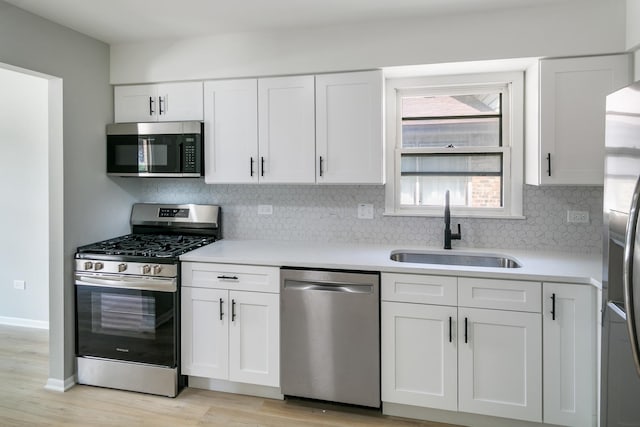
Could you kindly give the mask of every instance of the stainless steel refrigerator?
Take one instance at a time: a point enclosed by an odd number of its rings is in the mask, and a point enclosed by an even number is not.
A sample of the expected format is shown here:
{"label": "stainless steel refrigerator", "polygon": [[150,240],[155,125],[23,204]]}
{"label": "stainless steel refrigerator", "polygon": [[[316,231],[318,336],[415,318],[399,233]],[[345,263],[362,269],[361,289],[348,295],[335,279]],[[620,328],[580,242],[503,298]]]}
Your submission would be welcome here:
{"label": "stainless steel refrigerator", "polygon": [[640,81],[607,96],[606,112],[606,147],[604,201],[603,297],[602,364],[601,399],[601,427],[640,426],[640,348],[638,337],[640,330],[640,231],[639,227],[640,197]]}

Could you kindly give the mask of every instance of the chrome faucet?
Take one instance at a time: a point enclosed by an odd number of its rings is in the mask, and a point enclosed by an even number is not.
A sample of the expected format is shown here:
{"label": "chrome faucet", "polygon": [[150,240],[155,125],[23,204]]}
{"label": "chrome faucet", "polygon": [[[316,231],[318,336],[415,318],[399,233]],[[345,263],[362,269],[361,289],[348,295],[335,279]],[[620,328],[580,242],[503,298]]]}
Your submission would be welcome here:
{"label": "chrome faucet", "polygon": [[460,224],[457,225],[458,231],[457,233],[452,233],[450,225],[450,193],[448,189],[445,193],[445,197],[444,220],[445,224],[444,237],[444,249],[451,249],[451,240],[461,240],[461,231]]}

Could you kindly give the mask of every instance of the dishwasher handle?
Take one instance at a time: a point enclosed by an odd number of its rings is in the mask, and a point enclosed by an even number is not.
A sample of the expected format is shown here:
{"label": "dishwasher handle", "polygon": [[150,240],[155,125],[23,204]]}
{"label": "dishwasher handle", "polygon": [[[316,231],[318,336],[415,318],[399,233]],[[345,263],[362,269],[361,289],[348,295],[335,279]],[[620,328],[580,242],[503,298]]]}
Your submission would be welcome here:
{"label": "dishwasher handle", "polygon": [[286,280],[284,286],[285,290],[316,291],[323,291],[347,293],[358,294],[370,294],[374,292],[373,285],[369,284],[336,283],[307,282],[288,280]]}

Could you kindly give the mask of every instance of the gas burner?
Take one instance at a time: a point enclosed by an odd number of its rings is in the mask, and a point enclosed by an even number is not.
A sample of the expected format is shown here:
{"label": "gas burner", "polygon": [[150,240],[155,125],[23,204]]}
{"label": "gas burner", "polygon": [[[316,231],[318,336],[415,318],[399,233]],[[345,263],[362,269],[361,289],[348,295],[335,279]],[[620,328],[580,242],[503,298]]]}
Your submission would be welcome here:
{"label": "gas burner", "polygon": [[215,241],[215,237],[209,236],[175,235],[151,234],[130,234],[83,246],[78,248],[77,252],[87,254],[132,256],[154,258],[167,258],[176,257],[184,253]]}

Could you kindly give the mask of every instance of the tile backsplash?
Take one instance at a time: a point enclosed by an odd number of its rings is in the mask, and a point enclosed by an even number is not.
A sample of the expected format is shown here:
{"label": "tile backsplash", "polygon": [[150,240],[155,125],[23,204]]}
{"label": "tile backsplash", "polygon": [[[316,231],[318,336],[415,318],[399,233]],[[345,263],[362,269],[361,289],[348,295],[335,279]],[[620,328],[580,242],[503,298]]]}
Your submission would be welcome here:
{"label": "tile backsplash", "polygon": [[[261,185],[206,185],[202,180],[184,179],[137,179],[115,178],[120,185],[142,202],[171,203],[201,203],[220,204],[223,209],[223,237],[233,239],[264,239],[419,245],[438,247],[442,245],[444,227],[442,218],[384,216],[384,186]],[[452,218],[452,228],[459,222],[462,228],[462,240],[453,242],[453,247],[501,248],[562,251],[585,253],[599,253],[602,249],[602,187],[544,187],[524,186],[524,213],[527,219],[486,219]],[[567,210],[589,211],[589,223],[567,223]],[[374,219],[357,219],[357,206],[360,202],[374,205]],[[272,215],[258,215],[258,205],[273,205]]]}

